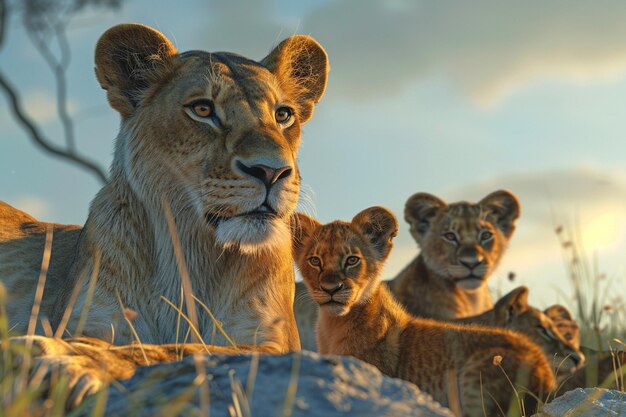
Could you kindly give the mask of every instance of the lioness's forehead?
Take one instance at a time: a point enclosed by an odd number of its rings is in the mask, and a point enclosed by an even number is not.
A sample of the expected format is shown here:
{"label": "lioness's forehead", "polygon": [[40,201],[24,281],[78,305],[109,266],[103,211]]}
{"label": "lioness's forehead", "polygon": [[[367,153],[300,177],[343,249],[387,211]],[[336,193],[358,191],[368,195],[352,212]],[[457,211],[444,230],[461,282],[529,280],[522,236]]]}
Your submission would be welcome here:
{"label": "lioness's forehead", "polygon": [[208,80],[218,83],[222,81],[225,83],[235,83],[245,89],[258,90],[261,85],[265,90],[269,86],[276,88],[278,87],[278,82],[272,73],[266,68],[258,62],[236,54],[224,52],[212,53],[201,51],[190,51],[180,54],[181,61],[191,68],[189,71],[195,74],[204,72]]}

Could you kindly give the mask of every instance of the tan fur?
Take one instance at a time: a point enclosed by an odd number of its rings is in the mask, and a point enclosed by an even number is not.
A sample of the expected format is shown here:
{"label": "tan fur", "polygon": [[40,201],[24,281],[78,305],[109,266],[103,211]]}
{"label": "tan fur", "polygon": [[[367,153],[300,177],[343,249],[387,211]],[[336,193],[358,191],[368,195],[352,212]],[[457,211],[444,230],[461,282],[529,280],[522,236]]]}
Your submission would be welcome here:
{"label": "tan fur", "polygon": [[[525,337],[503,329],[458,325],[413,317],[404,310],[379,280],[379,273],[392,246],[391,240],[397,230],[397,224],[392,214],[383,208],[371,208],[359,214],[350,222],[334,222],[323,226],[306,216],[298,214],[301,231],[294,240],[296,261],[313,298],[320,306],[320,314],[317,330],[318,345],[322,354],[350,355],[373,364],[387,375],[409,380],[444,404],[448,403],[448,377],[451,373],[457,384],[464,416],[498,416],[498,405],[507,411],[513,393],[504,373],[523,391],[522,387],[526,387],[535,394],[546,393],[554,386],[554,376],[541,349]],[[357,266],[346,268],[346,261],[356,255],[360,260]],[[495,356],[502,356],[501,368],[492,363]]]}
{"label": "tan fur", "polygon": [[549,316],[528,304],[528,288],[523,286],[515,289],[498,300],[493,308],[480,315],[453,320],[454,323],[477,324],[490,327],[505,328],[523,334],[542,348],[559,376],[571,375],[576,369],[584,364],[585,356],[579,348],[579,344],[566,339],[559,331],[558,327]]}
{"label": "tan fur", "polygon": [[515,222],[519,215],[520,208],[516,197],[509,192],[501,190],[492,193],[477,203],[459,202],[449,205],[437,197],[424,193],[418,193],[408,199],[405,209],[405,219],[410,225],[411,233],[421,249],[418,256],[388,284],[392,293],[411,314],[422,317],[446,320],[480,314],[494,306],[486,282],[497,266],[515,229]]}
{"label": "tan fur", "polygon": [[[120,303],[138,314],[132,323],[142,343],[174,343],[185,341],[188,326],[183,319],[177,333],[178,314],[160,298],[164,297],[180,306],[182,282],[170,227],[174,223],[184,263],[194,295],[207,305],[236,344],[257,344],[279,353],[300,349],[292,308],[294,279],[289,222],[298,199],[300,178],[296,162],[302,124],[308,121],[325,88],[328,69],[326,54],[320,45],[308,36],[292,36],[281,43],[260,63],[234,54],[193,51],[179,54],[169,40],[155,30],[137,23],[114,26],[101,37],[96,48],[96,75],[112,106],[122,117],[109,180],[93,200],[85,227],[53,225],[54,243],[40,317],[49,319],[56,330],[70,301],[74,287],[82,282],[65,335],[74,335],[87,300],[93,271],[97,279],[83,334],[118,344],[128,344],[135,340],[124,320]],[[24,332],[33,302],[33,293],[40,269],[46,225],[5,204],[0,205],[0,279],[9,288],[9,320],[17,332]],[[200,305],[195,305],[200,335],[210,344],[228,344]],[[191,104],[197,99],[212,101],[211,117],[200,117]],[[278,121],[277,110],[286,106],[294,113],[284,124]]]}

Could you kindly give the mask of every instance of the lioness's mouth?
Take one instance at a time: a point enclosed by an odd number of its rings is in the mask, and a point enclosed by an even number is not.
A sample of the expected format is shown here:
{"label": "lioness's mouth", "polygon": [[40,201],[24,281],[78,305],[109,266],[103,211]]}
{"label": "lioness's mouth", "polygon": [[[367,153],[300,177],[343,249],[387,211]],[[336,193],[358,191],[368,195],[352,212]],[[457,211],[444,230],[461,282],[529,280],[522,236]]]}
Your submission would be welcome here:
{"label": "lioness's mouth", "polygon": [[207,222],[212,225],[216,227],[222,222],[233,218],[240,217],[256,217],[262,219],[268,219],[274,217],[278,217],[277,212],[270,206],[266,203],[262,204],[262,205],[251,211],[230,216],[220,216],[216,214],[208,212],[205,216]]}
{"label": "lioness's mouth", "polygon": [[243,213],[235,216],[235,217],[242,216],[277,216],[277,212],[268,204],[264,203],[256,209],[249,212]]}

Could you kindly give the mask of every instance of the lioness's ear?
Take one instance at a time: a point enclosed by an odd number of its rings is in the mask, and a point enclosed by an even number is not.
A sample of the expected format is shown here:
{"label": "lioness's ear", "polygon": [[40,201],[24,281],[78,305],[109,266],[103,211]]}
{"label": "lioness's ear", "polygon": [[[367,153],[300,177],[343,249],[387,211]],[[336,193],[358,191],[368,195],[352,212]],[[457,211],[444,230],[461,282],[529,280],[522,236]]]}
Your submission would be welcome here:
{"label": "lioness's ear", "polygon": [[520,286],[507,294],[497,301],[494,307],[495,312],[498,319],[498,325],[504,326],[507,323],[514,317],[520,314],[528,309],[528,288],[524,286]]}
{"label": "lioness's ear", "polygon": [[394,215],[388,209],[381,207],[370,207],[357,214],[351,221],[351,225],[357,229],[373,246],[380,260],[385,259],[389,254],[393,246],[392,239],[397,235],[398,229],[398,223]]}
{"label": "lioness's ear", "polygon": [[570,311],[564,306],[559,304],[555,304],[555,305],[548,307],[544,312],[550,319],[558,321],[559,320],[573,320],[573,317]]}
{"label": "lioness's ear", "polygon": [[433,219],[441,209],[447,206],[445,202],[432,194],[424,193],[416,193],[408,199],[405,205],[405,220],[410,224],[410,231],[417,243],[421,245],[424,237],[428,231],[431,225]]}
{"label": "lioness's ear", "polygon": [[110,105],[124,117],[131,115],[137,107],[145,90],[154,82],[169,73],[174,66],[174,57],[177,51],[167,38],[159,32],[145,25],[130,23],[115,26],[106,31],[100,38],[97,44],[95,54],[96,76],[102,88],[106,90]]}
{"label": "lioness's ear", "polygon": [[325,91],[329,67],[327,54],[320,44],[310,37],[305,35],[295,35],[284,40],[265,58],[260,62],[268,69],[281,81],[281,87],[297,102],[298,106],[296,113],[301,123],[308,121],[312,116],[315,103],[319,102]]}
{"label": "lioness's ear", "polygon": [[317,220],[300,212],[293,214],[291,219],[292,237],[292,242],[293,256],[297,264],[302,254],[302,250],[304,249],[318,227],[323,226]]}
{"label": "lioness's ear", "polygon": [[490,194],[481,200],[479,204],[489,211],[496,227],[498,227],[504,234],[507,238],[511,236],[515,228],[515,222],[520,214],[520,205],[516,196],[510,192],[505,190],[499,190]]}

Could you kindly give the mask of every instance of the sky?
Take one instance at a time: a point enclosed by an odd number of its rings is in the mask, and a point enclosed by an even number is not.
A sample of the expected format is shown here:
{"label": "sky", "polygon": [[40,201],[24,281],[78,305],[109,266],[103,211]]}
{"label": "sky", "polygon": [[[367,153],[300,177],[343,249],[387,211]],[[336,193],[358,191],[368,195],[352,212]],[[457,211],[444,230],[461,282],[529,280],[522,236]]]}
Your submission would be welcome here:
{"label": "sky", "polygon": [[[530,286],[530,302],[542,308],[559,301],[573,308],[571,287],[555,228],[559,225],[576,231],[590,261],[596,262],[612,297],[626,297],[626,105],[626,3],[616,0],[495,2],[484,0],[448,2],[420,0],[326,0],[317,2],[220,0],[175,2],[130,0],[119,11],[87,11],[75,17],[68,32],[73,58],[68,72],[70,108],[80,151],[107,167],[111,162],[113,141],[119,126],[119,115],[109,107],[93,73],[93,50],[98,37],[109,27],[127,20],[147,24],[160,30],[181,50],[231,51],[259,60],[284,38],[297,32],[311,35],[328,50],[331,68],[326,95],[316,108],[314,118],[304,127],[299,159],[304,184],[303,191],[312,202],[306,206],[323,222],[349,218],[371,205],[384,205],[397,214],[401,227],[394,251],[384,271],[384,278],[394,277],[419,251],[402,219],[405,200],[415,192],[429,192],[449,201],[477,201],[495,189],[508,188],[520,198],[523,212],[507,253],[489,284],[496,295],[520,285]],[[10,115],[5,98],[0,96],[0,198],[44,221],[84,224],[90,201],[101,185],[88,173],[39,152]],[[28,113],[36,119],[51,140],[62,143],[51,73],[33,48],[18,20],[12,18],[4,48],[0,52],[0,67],[22,93]],[[508,281],[509,272],[515,272],[515,281]]]}

